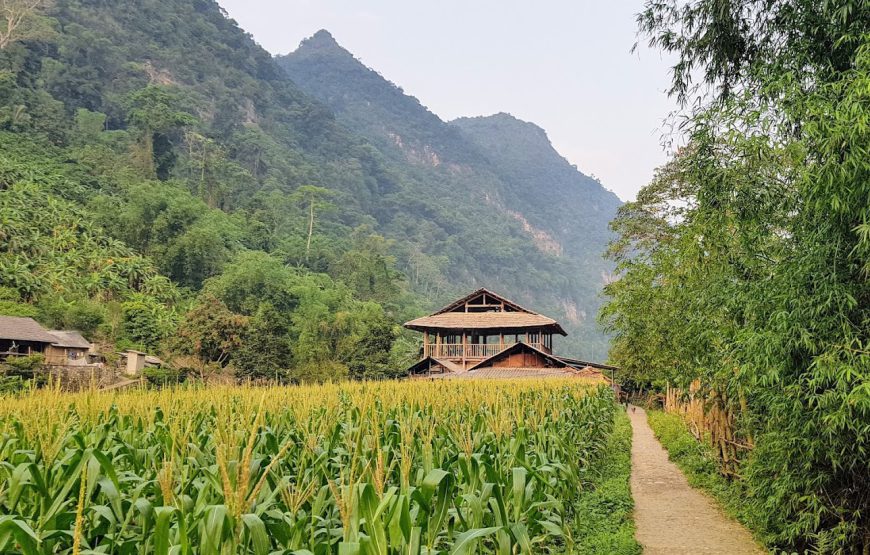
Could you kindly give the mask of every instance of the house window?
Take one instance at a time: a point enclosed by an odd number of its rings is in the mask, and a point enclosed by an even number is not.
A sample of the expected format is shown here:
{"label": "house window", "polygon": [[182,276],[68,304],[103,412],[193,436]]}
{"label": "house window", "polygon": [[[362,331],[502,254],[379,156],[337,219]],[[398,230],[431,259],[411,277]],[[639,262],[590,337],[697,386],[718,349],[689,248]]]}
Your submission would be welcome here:
{"label": "house window", "polygon": [[530,332],[528,333],[529,343],[535,345],[536,344],[540,343],[540,333],[538,332]]}
{"label": "house window", "polygon": [[67,353],[67,358],[70,360],[77,360],[81,358],[81,354],[79,351],[73,350],[69,350],[68,348]]}

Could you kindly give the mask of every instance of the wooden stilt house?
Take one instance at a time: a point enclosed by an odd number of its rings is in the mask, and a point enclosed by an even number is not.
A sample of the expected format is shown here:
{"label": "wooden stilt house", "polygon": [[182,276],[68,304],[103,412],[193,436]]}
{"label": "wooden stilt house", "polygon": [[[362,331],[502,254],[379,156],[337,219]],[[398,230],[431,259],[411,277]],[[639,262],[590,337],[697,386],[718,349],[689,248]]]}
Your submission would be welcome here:
{"label": "wooden stilt house", "polygon": [[564,329],[553,319],[527,309],[487,289],[479,289],[432,314],[405,323],[404,327],[424,333],[421,359],[408,370],[411,377],[540,377],[585,375],[590,377],[603,376],[601,371],[612,367],[553,355],[553,335],[566,335]]}

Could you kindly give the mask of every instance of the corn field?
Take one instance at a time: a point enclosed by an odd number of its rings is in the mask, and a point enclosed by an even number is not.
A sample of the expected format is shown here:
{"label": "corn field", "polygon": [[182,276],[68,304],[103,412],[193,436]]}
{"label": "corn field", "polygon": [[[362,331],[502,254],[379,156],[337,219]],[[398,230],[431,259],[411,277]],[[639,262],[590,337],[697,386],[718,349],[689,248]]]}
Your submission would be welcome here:
{"label": "corn field", "polygon": [[0,427],[0,552],[46,553],[265,554],[380,554],[545,553],[572,552],[572,503],[585,487],[585,477],[613,427],[614,405],[609,390],[576,381],[417,382],[286,387],[230,387],[70,393],[44,390],[1,400]]}

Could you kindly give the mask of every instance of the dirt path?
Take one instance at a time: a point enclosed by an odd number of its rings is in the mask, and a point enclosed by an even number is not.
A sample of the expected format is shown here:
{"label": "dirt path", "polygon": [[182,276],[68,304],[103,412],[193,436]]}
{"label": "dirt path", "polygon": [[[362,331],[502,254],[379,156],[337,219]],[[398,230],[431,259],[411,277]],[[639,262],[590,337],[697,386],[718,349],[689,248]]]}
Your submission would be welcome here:
{"label": "dirt path", "polygon": [[689,486],[685,476],[668,458],[667,453],[654,436],[647,422],[646,413],[638,407],[633,413],[629,408],[629,414],[633,428],[631,488],[635,503],[634,515],[636,524],[636,537],[643,547],[645,554],[723,554],[736,555],[765,553],[756,544],[747,530],[738,523],[725,516],[710,498]]}

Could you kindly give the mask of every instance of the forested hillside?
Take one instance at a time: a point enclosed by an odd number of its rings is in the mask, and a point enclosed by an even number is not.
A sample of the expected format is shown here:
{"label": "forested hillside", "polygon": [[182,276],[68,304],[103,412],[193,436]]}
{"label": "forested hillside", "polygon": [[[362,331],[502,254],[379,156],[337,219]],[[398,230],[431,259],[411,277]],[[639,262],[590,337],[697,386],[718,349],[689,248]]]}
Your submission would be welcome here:
{"label": "forested hillside", "polygon": [[522,121],[508,114],[500,113],[486,117],[460,118],[449,123],[461,130],[464,137],[474,143],[489,162],[492,169],[504,184],[508,195],[532,228],[542,231],[555,240],[553,251],[577,259],[589,272],[588,279],[598,284],[602,279],[601,273],[610,269],[600,264],[601,252],[597,250],[598,246],[607,244],[612,237],[608,227],[621,203],[615,194],[607,190],[596,180],[582,173],[559,154],[552,146],[544,130],[532,123]]}
{"label": "forested hillside", "polygon": [[0,49],[0,140],[2,144],[0,261],[3,313],[34,315],[46,326],[76,328],[107,344],[165,351],[177,356],[174,366],[201,374],[227,370],[256,377],[378,376],[398,368],[410,346],[395,345],[398,321],[420,312],[394,264],[396,245],[376,232],[378,198],[399,185],[373,148],[339,126],[326,108],[304,95],[284,76],[273,60],[211,2],[177,1],[109,3],[73,0],[50,3],[18,3],[22,22]]}
{"label": "forested hillside", "polygon": [[[604,263],[590,253],[585,261],[547,249],[522,218],[540,221],[535,207],[521,218],[511,212],[519,201],[461,131],[416,106],[396,116],[404,126],[423,130],[419,163],[409,163],[410,147],[401,150],[352,124],[328,101],[311,98],[211,0],[176,0],[103,3],[95,0],[12,2],[19,22],[0,42],[0,306],[4,314],[32,315],[46,326],[76,328],[114,348],[134,347],[171,354],[175,366],[196,374],[230,372],[257,377],[382,376],[401,368],[414,353],[413,336],[403,336],[397,324],[474,287],[488,285],[565,321],[573,333],[567,352],[602,357],[606,341],[593,321]],[[401,94],[384,104],[401,110],[409,98]],[[590,242],[588,253],[599,252],[603,245]],[[333,70],[327,62],[321,69],[325,77]]]}
{"label": "forested hillside", "polygon": [[[445,261],[440,275],[463,288],[485,286],[500,290],[564,322],[570,334],[562,345],[570,351],[588,356],[603,356],[607,345],[594,322],[599,303],[599,292],[611,269],[601,256],[611,235],[607,227],[620,203],[616,196],[577,170],[555,152],[542,130],[503,114],[486,118],[465,119],[447,124],[396,85],[361,63],[326,31],[319,31],[292,53],[278,59],[294,83],[333,109],[339,122],[371,141],[403,176],[404,189],[392,207],[403,216],[398,222],[392,217],[383,222],[387,234],[406,235],[416,227],[413,244],[425,254],[436,253]],[[447,298],[431,282],[419,281],[416,258],[408,257],[407,272],[415,289],[434,292],[436,297]],[[408,218],[427,220],[427,226],[409,225]]]}

